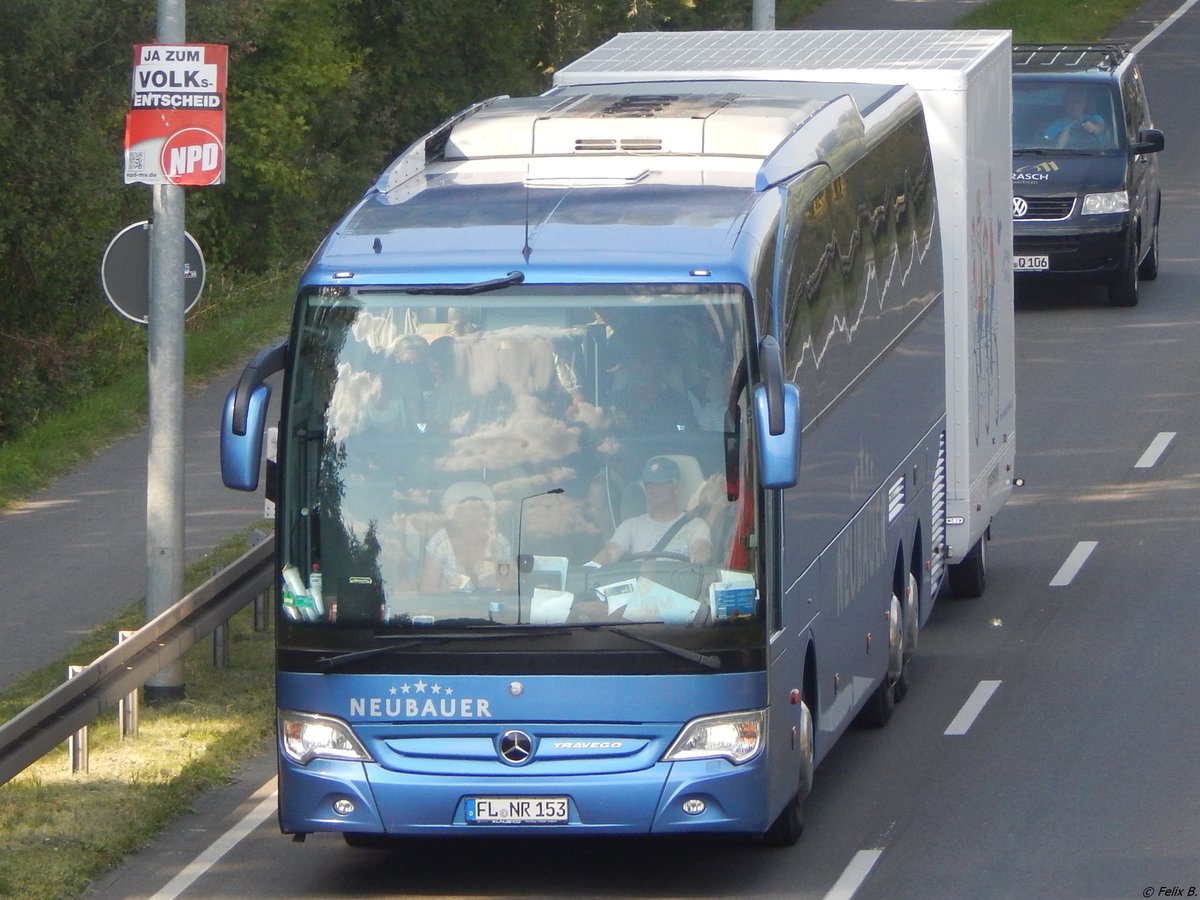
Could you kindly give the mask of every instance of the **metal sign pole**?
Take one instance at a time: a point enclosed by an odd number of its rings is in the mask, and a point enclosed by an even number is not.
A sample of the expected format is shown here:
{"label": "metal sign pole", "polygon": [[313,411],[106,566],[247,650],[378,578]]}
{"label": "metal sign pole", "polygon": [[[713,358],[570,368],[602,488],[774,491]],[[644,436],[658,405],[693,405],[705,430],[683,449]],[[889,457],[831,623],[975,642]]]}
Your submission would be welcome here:
{"label": "metal sign pole", "polygon": [[753,0],[752,15],[752,30],[775,31],[775,0]]}
{"label": "metal sign pole", "polygon": [[[185,198],[182,186],[156,183],[153,189],[153,221],[150,237],[150,289],[148,335],[149,417],[149,448],[147,477],[147,569],[146,614],[149,620],[172,606],[183,595],[184,537],[183,389],[184,367],[184,285],[180,277],[184,264]],[[178,700],[184,696],[183,662],[179,660],[167,665],[145,685],[145,700],[150,705]],[[185,0],[157,0],[157,42],[165,44],[185,43]]]}

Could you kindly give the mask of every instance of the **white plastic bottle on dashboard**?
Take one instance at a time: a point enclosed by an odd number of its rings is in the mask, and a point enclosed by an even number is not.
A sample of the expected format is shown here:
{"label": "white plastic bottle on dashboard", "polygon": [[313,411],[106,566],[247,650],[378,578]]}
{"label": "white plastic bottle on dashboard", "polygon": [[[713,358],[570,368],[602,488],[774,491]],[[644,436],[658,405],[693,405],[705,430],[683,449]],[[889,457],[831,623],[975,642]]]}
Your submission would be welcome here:
{"label": "white plastic bottle on dashboard", "polygon": [[318,563],[313,563],[309,581],[309,594],[318,615],[324,616],[325,612],[325,608],[323,598],[323,577]]}

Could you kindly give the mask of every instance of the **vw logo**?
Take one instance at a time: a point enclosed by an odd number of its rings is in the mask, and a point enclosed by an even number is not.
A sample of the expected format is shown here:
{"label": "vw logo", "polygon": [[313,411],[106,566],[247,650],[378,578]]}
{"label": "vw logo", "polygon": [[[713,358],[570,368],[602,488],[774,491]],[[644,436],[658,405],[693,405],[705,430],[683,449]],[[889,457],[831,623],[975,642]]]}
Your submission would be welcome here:
{"label": "vw logo", "polygon": [[1024,198],[1018,197],[1013,197],[1013,212],[1014,218],[1023,218],[1028,212],[1028,203]]}
{"label": "vw logo", "polygon": [[533,740],[527,733],[516,730],[511,730],[504,733],[500,738],[498,746],[500,758],[511,765],[522,765],[526,763],[532,758]]}

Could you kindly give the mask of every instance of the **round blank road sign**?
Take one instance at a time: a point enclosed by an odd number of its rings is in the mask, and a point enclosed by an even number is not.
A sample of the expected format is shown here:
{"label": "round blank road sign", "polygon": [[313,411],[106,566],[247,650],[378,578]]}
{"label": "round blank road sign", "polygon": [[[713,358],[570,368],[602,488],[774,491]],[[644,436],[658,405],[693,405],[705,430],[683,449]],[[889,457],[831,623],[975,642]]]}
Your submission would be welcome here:
{"label": "round blank road sign", "polygon": [[[142,221],[127,226],[114,237],[106,249],[101,264],[101,283],[107,299],[120,314],[134,322],[148,324],[150,288],[150,222]],[[185,314],[193,308],[203,288],[205,276],[203,256],[194,238],[185,232],[183,280],[184,286]]]}

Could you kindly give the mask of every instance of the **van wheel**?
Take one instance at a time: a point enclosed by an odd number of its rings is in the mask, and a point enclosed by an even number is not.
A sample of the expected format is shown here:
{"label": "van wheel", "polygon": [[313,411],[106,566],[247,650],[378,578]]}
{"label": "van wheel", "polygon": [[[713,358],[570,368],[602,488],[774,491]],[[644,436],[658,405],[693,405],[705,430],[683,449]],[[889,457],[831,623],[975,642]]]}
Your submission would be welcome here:
{"label": "van wheel", "polygon": [[1138,275],[1141,280],[1152,281],[1157,277],[1159,266],[1159,227],[1157,222],[1153,229],[1150,246],[1138,269]]}
{"label": "van wheel", "polygon": [[1110,305],[1125,307],[1132,307],[1138,305],[1139,267],[1136,246],[1130,248],[1129,258],[1123,273],[1118,279],[1110,283],[1108,289]]}

